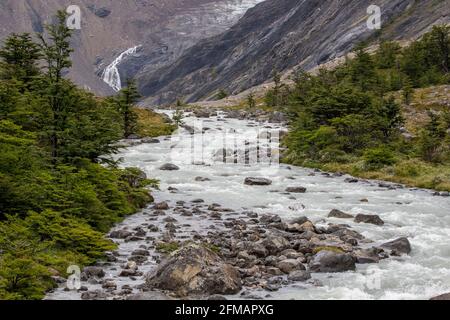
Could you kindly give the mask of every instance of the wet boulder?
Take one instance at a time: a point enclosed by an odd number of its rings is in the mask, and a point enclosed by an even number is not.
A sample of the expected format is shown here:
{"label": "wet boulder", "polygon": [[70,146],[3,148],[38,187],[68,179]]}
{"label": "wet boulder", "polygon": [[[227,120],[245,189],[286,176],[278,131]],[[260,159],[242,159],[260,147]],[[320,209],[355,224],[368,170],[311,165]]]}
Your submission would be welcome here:
{"label": "wet boulder", "polygon": [[169,206],[167,202],[160,202],[162,203],[157,203],[152,207],[156,210],[168,210],[169,208]]}
{"label": "wet boulder", "polygon": [[347,219],[354,218],[354,216],[350,214],[348,214],[336,209],[332,209],[328,215],[329,218],[333,217],[334,218],[338,218]]}
{"label": "wet boulder", "polygon": [[369,215],[363,214],[359,214],[355,217],[354,221],[357,223],[365,223],[377,225],[379,226],[384,225],[384,221],[377,215]]}
{"label": "wet boulder", "polygon": [[291,193],[304,193],[308,190],[304,187],[289,187],[284,191]]}
{"label": "wet boulder", "polygon": [[322,250],[314,256],[311,260],[309,264],[309,271],[313,272],[334,273],[339,272],[352,271],[356,269],[355,260],[350,254],[342,253],[326,250]]}
{"label": "wet boulder", "polygon": [[247,177],[244,182],[245,185],[256,186],[267,186],[272,184],[272,181],[269,179],[265,178],[261,178]]}
{"label": "wet boulder", "polygon": [[155,271],[147,276],[146,285],[150,288],[171,291],[179,297],[185,297],[192,294],[210,295],[215,294],[234,294],[240,291],[242,286],[240,275],[237,269],[223,261],[217,254],[202,246],[191,244],[176,251],[169,256],[167,260],[160,264]]}
{"label": "wet boulder", "polygon": [[173,164],[168,163],[163,165],[158,169],[165,171],[175,171],[180,169],[179,167]]}
{"label": "wet boulder", "polygon": [[311,279],[311,275],[309,271],[303,270],[297,270],[295,271],[294,271],[288,275],[288,280],[296,282],[303,282],[308,280]]}
{"label": "wet boulder", "polygon": [[391,250],[398,254],[409,254],[411,251],[411,246],[409,241],[406,237],[402,237],[395,240],[382,244],[381,247],[384,248]]}
{"label": "wet boulder", "polygon": [[284,259],[277,264],[277,267],[283,272],[287,274],[297,270],[305,270],[305,268],[301,262],[299,260],[295,259]]}
{"label": "wet boulder", "polygon": [[264,239],[256,243],[258,243],[263,245],[266,249],[270,255],[276,255],[286,249],[290,249],[290,242],[285,238],[281,236],[274,235],[270,235]]}
{"label": "wet boulder", "polygon": [[133,233],[130,231],[124,229],[120,230],[112,231],[109,236],[110,238],[115,239],[126,239],[128,237],[132,236]]}
{"label": "wet boulder", "polygon": [[106,275],[105,274],[104,270],[100,267],[92,266],[88,266],[83,269],[83,274],[87,279],[92,278],[102,278]]}

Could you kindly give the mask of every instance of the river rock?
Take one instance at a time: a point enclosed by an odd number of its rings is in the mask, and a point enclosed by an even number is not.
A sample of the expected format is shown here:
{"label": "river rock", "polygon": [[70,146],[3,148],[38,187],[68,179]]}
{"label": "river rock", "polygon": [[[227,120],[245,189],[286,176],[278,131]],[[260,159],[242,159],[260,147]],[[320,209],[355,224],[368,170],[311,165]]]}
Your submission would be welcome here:
{"label": "river rock", "polygon": [[340,218],[345,219],[354,218],[354,216],[350,214],[348,214],[336,209],[332,209],[328,215],[329,219],[331,217],[337,218]]}
{"label": "river rock", "polygon": [[271,255],[276,255],[282,251],[289,248],[290,246],[290,242],[285,238],[281,236],[271,235],[270,235],[264,239],[257,242],[263,245],[269,253]]}
{"label": "river rock", "polygon": [[105,272],[104,271],[101,267],[93,266],[88,266],[83,269],[83,274],[88,278],[93,278],[91,277],[98,278],[102,278],[105,276]]}
{"label": "river rock", "polygon": [[254,186],[267,186],[272,184],[272,182],[270,179],[264,178],[259,178],[247,177],[245,180],[244,184]]}
{"label": "river rock", "polygon": [[309,271],[303,270],[297,270],[295,271],[294,271],[288,275],[288,280],[298,282],[296,281],[301,282],[306,281],[310,279],[311,279],[311,274]]}
{"label": "river rock", "polygon": [[165,171],[175,171],[180,169],[179,167],[173,164],[168,163],[163,165],[158,169]]}
{"label": "river rock", "polygon": [[232,266],[226,263],[216,254],[210,250],[202,246],[190,244],[175,252],[152,273],[148,275],[146,283],[149,288],[154,288],[171,291],[180,297],[185,297],[191,294],[200,294],[204,295],[221,294],[234,294],[240,291],[242,286],[239,272]]}
{"label": "river rock", "polygon": [[311,272],[319,272],[330,273],[343,272],[356,269],[355,263],[355,259],[349,254],[341,253],[337,253],[332,251],[326,250],[322,250],[313,257],[309,264],[309,268]]}
{"label": "river rock", "polygon": [[304,193],[308,190],[304,187],[289,187],[284,191],[291,193]]}
{"label": "river rock", "polygon": [[287,274],[291,273],[292,271],[299,270],[305,270],[305,268],[302,263],[295,259],[287,259],[280,261],[277,265],[277,267],[282,271]]}
{"label": "river rock", "polygon": [[168,210],[169,208],[169,206],[167,202],[160,202],[162,203],[157,203],[152,207],[156,210]]}
{"label": "river rock", "polygon": [[402,237],[395,240],[382,244],[381,247],[384,248],[389,249],[396,252],[396,253],[405,254],[409,254],[411,251],[411,246],[409,241],[406,237]]}
{"label": "river rock", "polygon": [[132,236],[133,233],[130,231],[124,229],[120,230],[112,231],[109,236],[110,238],[115,239],[124,239],[130,236]]}
{"label": "river rock", "polygon": [[81,299],[84,300],[103,300],[107,298],[107,294],[101,290],[96,290],[94,291],[86,291],[81,294]]}
{"label": "river rock", "polygon": [[355,217],[354,221],[357,223],[365,223],[377,225],[379,226],[384,225],[384,221],[377,215],[369,215],[363,214],[359,214]]}

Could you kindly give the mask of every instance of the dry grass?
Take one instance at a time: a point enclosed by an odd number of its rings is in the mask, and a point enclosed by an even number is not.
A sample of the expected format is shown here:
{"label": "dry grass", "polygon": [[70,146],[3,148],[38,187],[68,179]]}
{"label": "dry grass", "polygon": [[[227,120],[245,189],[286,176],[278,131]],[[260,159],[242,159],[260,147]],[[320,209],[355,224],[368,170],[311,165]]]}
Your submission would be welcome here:
{"label": "dry grass", "polygon": [[135,111],[138,116],[138,135],[144,137],[155,137],[169,135],[176,129],[176,125],[170,123],[161,115],[151,110],[139,108],[136,108]]}

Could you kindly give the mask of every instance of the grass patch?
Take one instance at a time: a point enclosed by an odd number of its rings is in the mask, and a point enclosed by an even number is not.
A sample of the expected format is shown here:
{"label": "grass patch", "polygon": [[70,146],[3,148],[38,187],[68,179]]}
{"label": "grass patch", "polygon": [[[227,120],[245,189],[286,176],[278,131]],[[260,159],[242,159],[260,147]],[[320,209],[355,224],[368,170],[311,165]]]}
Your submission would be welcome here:
{"label": "grass patch", "polygon": [[329,246],[321,246],[313,249],[313,254],[316,254],[322,251],[329,251],[340,254],[346,253],[343,250],[337,247]]}
{"label": "grass patch", "polygon": [[316,168],[331,172],[342,172],[347,173],[359,178],[389,181],[406,185],[412,187],[431,189],[441,191],[450,191],[450,168],[448,165],[440,164],[435,165],[415,159],[413,160],[400,160],[394,165],[385,167],[378,169],[367,169],[364,160],[360,159],[344,164],[340,163],[312,164],[302,164],[305,166]]}
{"label": "grass patch", "polygon": [[164,136],[172,134],[177,128],[176,124],[171,123],[162,115],[149,109],[135,108],[134,112],[135,111],[138,117],[138,123],[137,134],[142,137],[153,137]]}
{"label": "grass patch", "polygon": [[161,253],[168,254],[169,254],[180,249],[180,245],[176,242],[172,242],[168,243],[160,243],[156,246],[156,250]]}

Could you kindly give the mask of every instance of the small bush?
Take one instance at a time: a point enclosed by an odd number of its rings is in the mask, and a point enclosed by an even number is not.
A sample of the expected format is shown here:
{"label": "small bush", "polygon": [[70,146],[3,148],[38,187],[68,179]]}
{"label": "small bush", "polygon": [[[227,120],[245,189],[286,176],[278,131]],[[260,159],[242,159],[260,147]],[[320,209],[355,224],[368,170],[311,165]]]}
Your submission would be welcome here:
{"label": "small bush", "polygon": [[383,147],[378,147],[371,149],[367,150],[364,154],[365,165],[371,169],[378,169],[387,166],[392,165],[396,163],[395,157],[393,153],[390,149]]}

